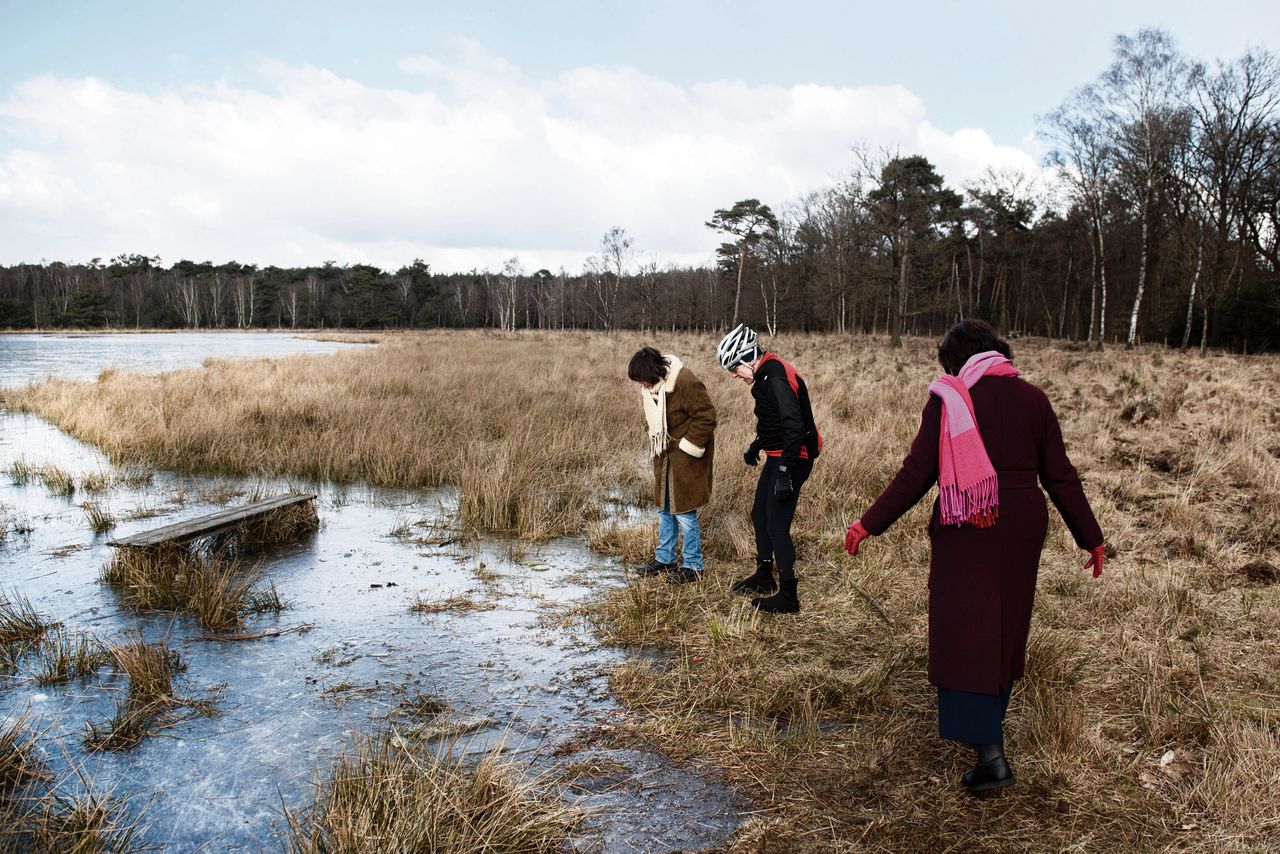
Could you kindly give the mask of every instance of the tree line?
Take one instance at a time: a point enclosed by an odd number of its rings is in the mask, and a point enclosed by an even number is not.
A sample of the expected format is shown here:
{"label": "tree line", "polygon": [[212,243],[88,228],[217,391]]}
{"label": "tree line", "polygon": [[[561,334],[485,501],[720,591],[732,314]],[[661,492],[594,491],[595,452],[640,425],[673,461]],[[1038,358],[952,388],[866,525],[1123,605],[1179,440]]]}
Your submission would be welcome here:
{"label": "tree line", "polygon": [[394,271],[363,265],[287,268],[180,261],[167,267],[157,258],[133,254],[79,264],[57,262],[0,266],[0,328],[379,328],[487,326],[504,329],[722,329],[744,319],[767,331],[877,332],[897,343],[902,334],[934,334],[962,317],[984,317],[1006,333],[1132,345],[1144,341],[1256,351],[1280,346],[1280,65],[1273,54],[1256,47],[1231,60],[1193,62],[1161,30],[1116,37],[1111,64],[1038,122],[1051,147],[1042,174],[994,169],[962,188],[949,188],[927,157],[897,152],[856,149],[853,169],[830,185],[776,206],[748,198],[712,212],[704,225],[724,238],[713,265],[686,268],[644,260],[624,227],[610,228],[580,271],[526,270],[517,257],[497,269],[440,274],[420,259]]}

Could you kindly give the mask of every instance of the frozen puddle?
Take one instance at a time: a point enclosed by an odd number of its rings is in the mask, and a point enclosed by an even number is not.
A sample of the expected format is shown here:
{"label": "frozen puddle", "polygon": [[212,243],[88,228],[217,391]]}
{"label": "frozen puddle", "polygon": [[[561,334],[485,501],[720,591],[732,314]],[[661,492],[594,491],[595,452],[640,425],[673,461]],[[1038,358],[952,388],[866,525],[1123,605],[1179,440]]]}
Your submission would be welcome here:
{"label": "frozen puddle", "polygon": [[[204,632],[188,620],[124,612],[96,577],[110,555],[105,536],[94,536],[79,502],[100,500],[118,520],[146,510],[159,516],[122,522],[112,534],[122,535],[217,509],[259,485],[276,492],[289,485],[159,473],[150,484],[97,496],[55,497],[38,480],[19,487],[0,474],[0,506],[28,521],[31,532],[0,543],[0,588],[25,596],[42,616],[113,641],[140,627],[149,640],[167,636],[189,663],[183,689],[189,694],[216,693],[220,716],[191,719],[122,753],[87,753],[81,743],[86,722],[110,718],[121,683],[109,674],[82,684],[39,689],[22,677],[2,677],[0,715],[10,719],[28,710],[45,757],[56,772],[81,764],[97,790],[132,797],[132,810],[145,809],[143,843],[172,851],[277,849],[286,824],[281,807],[296,811],[311,801],[318,772],[359,733],[380,729],[406,696],[428,695],[449,704],[453,716],[477,725],[459,745],[473,751],[502,742],[513,757],[549,773],[588,761],[611,770],[571,786],[571,796],[596,809],[580,846],[613,851],[696,849],[720,845],[734,832],[740,811],[732,789],[650,752],[593,747],[556,757],[569,742],[586,742],[598,723],[621,712],[608,694],[605,675],[626,653],[599,645],[587,630],[559,627],[549,612],[621,581],[620,568],[570,539],[535,548],[493,541],[461,546],[413,522],[449,515],[439,495],[294,483],[319,494],[320,530],[306,540],[266,555],[267,576],[291,607],[278,617],[250,619],[248,632],[312,625],[309,631],[243,642],[196,641]],[[101,454],[35,418],[0,411],[0,470],[19,458],[34,464],[53,463],[77,476],[111,469]],[[469,598],[487,610],[419,614],[409,610],[417,599],[436,602],[455,596]]]}

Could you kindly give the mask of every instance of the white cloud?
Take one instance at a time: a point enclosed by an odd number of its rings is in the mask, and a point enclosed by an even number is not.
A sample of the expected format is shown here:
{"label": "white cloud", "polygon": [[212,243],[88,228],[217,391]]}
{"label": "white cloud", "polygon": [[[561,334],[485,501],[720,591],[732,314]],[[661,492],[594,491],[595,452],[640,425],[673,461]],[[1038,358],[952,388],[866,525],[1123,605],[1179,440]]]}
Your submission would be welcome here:
{"label": "white cloud", "polygon": [[41,258],[71,260],[133,252],[180,258],[289,264],[369,262],[392,268],[420,256],[438,269],[496,266],[516,254],[527,267],[577,268],[610,226],[621,225],[635,238],[637,248],[664,260],[690,264],[706,259],[719,240],[702,225],[714,209],[750,196],[778,206],[803,192],[823,186],[850,167],[853,144],[927,155],[957,189],[990,166],[1036,168],[1025,150],[997,146],[982,130],[944,131],[929,124],[923,102],[903,86],[767,86],[727,80],[684,87],[629,68],[578,68],[548,79],[533,79],[472,43],[463,43],[457,60],[413,56],[400,62],[405,88],[374,88],[315,67],[266,63],[254,87],[226,83],[154,93],[121,89],[92,78],[37,77],[15,86],[0,104],[0,130],[13,142],[0,149],[0,264]]}

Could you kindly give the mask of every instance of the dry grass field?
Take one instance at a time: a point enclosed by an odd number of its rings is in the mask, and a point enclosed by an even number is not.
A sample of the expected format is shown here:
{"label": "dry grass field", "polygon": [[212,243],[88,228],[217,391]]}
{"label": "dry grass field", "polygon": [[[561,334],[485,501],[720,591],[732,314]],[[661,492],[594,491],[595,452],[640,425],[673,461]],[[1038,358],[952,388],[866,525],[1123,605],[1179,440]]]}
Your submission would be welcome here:
{"label": "dry grass field", "polygon": [[677,757],[707,757],[760,809],[732,845],[742,851],[883,849],[1078,850],[1274,850],[1280,843],[1280,359],[1148,350],[1090,353],[1063,345],[1014,340],[1015,364],[1050,395],[1114,556],[1101,580],[1090,579],[1062,523],[1053,520],[1042,566],[1026,678],[1015,689],[1006,732],[1018,785],[993,798],[974,800],[958,784],[970,755],[936,739],[932,689],[925,683],[926,502],[851,560],[841,550],[844,529],[892,476],[918,424],[927,384],[937,372],[932,341],[912,340],[899,352],[868,338],[789,336],[775,342],[808,381],[827,447],[802,493],[796,527],[803,613],[765,620],[727,590],[754,558],[747,514],[756,472],[739,461],[753,425],[749,391],[713,366],[714,336],[496,334],[469,332],[390,336],[378,348],[274,361],[221,361],[158,377],[109,372],[97,383],[52,382],[6,394],[5,406],[39,413],[68,432],[102,447],[117,463],[250,474],[269,472],[388,485],[457,487],[460,525],[530,539],[584,534],[598,550],[637,560],[649,557],[655,526],[610,523],[611,502],[642,502],[649,491],[638,392],[625,378],[626,360],[644,342],[678,354],[704,379],[720,414],[715,495],[702,517],[710,577],[699,587],[635,580],[565,620],[588,621],[615,644],[664,647],[670,655],[636,660],[614,672],[611,684],[634,713],[621,739],[656,744]]}

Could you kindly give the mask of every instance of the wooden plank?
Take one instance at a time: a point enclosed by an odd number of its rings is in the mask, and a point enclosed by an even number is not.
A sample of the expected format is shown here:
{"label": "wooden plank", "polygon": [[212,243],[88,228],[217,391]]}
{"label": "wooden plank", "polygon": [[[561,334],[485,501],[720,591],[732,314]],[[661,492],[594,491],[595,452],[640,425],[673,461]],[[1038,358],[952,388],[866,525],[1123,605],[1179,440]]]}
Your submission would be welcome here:
{"label": "wooden plank", "polygon": [[244,521],[277,509],[307,502],[316,499],[316,494],[286,494],[183,521],[111,541],[109,545],[119,547],[144,547],[157,545],[166,542],[179,542],[192,539],[232,527]]}

